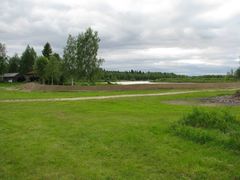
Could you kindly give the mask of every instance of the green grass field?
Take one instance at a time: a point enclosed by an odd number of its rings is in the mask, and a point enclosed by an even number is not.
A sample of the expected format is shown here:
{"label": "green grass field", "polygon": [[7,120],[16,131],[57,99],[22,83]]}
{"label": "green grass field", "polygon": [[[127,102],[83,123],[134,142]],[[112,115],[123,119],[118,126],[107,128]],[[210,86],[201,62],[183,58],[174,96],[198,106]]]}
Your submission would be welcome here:
{"label": "green grass field", "polygon": [[[124,179],[229,179],[240,178],[240,153],[211,143],[199,144],[174,135],[169,130],[170,126],[177,121],[186,113],[192,110],[192,105],[174,105],[166,104],[165,100],[186,99],[213,96],[232,93],[229,91],[221,91],[217,92],[206,92],[169,96],[128,98],[104,100],[95,100],[67,102],[0,103],[0,179]],[[81,96],[80,92],[69,93],[63,92],[57,94],[48,92],[46,96],[41,92],[23,92],[1,89],[0,99],[13,98],[71,97]],[[240,119],[240,106],[221,107],[234,114]],[[120,95],[120,92],[86,92],[86,95],[105,95],[115,93]],[[215,109],[220,107],[202,107],[206,109]],[[141,91],[142,94],[150,91]],[[128,92],[121,92],[127,94]]]}

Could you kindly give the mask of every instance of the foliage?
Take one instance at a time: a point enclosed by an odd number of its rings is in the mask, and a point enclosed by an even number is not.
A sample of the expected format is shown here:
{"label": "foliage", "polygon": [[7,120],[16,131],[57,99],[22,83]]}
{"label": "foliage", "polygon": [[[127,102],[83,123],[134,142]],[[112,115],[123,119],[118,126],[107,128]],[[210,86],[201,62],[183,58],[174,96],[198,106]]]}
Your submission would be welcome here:
{"label": "foliage", "polygon": [[25,74],[29,72],[33,71],[33,66],[37,57],[37,55],[34,49],[32,48],[28,45],[27,46],[21,57],[20,66],[20,72],[23,74]]}
{"label": "foliage", "polygon": [[10,73],[14,73],[19,72],[20,66],[20,61],[21,61],[20,57],[16,54],[14,56],[9,59],[8,66],[8,72]]}
{"label": "foliage", "polygon": [[5,59],[6,55],[6,48],[5,44],[1,43],[0,44],[0,57],[4,57]]}
{"label": "foliage", "polygon": [[6,53],[6,49],[5,44],[0,43],[0,75],[4,74],[6,72],[7,68],[7,62],[6,59],[7,61]]}
{"label": "foliage", "polygon": [[213,142],[216,144],[223,145],[228,148],[239,150],[240,144],[240,121],[237,120],[236,116],[234,116],[225,110],[221,111],[205,111],[201,109],[195,108],[192,112],[186,115],[179,121],[170,128],[176,135],[189,139],[198,143],[202,143]]}
{"label": "foliage", "polygon": [[61,64],[59,60],[54,56],[50,56],[49,62],[48,63],[46,67],[46,74],[50,81],[53,86],[54,83],[54,79],[57,83],[58,82],[61,74]]}
{"label": "foliage", "polygon": [[112,71],[102,70],[101,75],[102,73],[102,77],[100,77],[106,81],[110,81],[125,80],[156,80],[160,78],[173,78],[179,76],[173,73],[168,73],[156,72],[152,72],[134,71],[135,70],[127,71]]}
{"label": "foliage", "polygon": [[231,132],[230,134],[230,138],[228,144],[229,147],[233,149],[238,149],[239,151],[240,147],[240,134],[239,130],[237,131]]}
{"label": "foliage", "polygon": [[95,32],[90,28],[88,28],[85,33],[79,34],[78,38],[77,39],[77,59],[78,75],[80,79],[85,79],[89,81],[94,81],[96,73],[99,71],[99,68],[103,61],[102,59],[97,58],[97,55],[99,47],[100,37],[99,39],[98,34],[95,30]]}
{"label": "foliage", "polygon": [[39,57],[38,57],[35,63],[34,68],[35,72],[36,72],[43,84],[44,84],[47,77],[47,71],[48,59],[46,57],[42,56],[41,56]]}
{"label": "foliage", "polygon": [[0,76],[6,72],[7,68],[6,58],[0,56]]}
{"label": "foliage", "polygon": [[42,51],[43,56],[44,56],[49,59],[52,54],[52,49],[50,43],[47,42],[44,46],[44,49]]}
{"label": "foliage", "polygon": [[59,54],[57,53],[53,53],[52,56],[55,56],[59,61],[62,60]]}
{"label": "foliage", "polygon": [[76,51],[76,38],[71,35],[69,35],[67,41],[66,47],[64,49],[63,62],[64,66],[64,70],[65,76],[71,77],[72,81],[72,86],[73,84],[73,79],[76,78],[77,71],[78,67],[77,68]]}
{"label": "foliage", "polygon": [[178,75],[173,73],[159,72],[153,72],[133,71],[135,70],[127,71],[112,71],[102,70],[101,72],[101,76],[98,77],[101,79],[107,81],[129,80],[150,80],[156,82],[196,82],[200,83],[209,82],[209,83],[214,82],[234,82],[236,81],[235,77],[231,76],[223,75],[214,75],[194,76]]}
{"label": "foliage", "polygon": [[88,28],[85,33],[81,33],[76,38],[71,35],[68,36],[66,48],[65,46],[64,51],[64,56],[63,54],[64,64],[65,74],[70,77],[72,81],[72,86],[73,84],[73,80],[76,79],[80,79],[90,81],[94,81],[96,76],[98,75],[100,68],[101,63],[102,64],[103,60],[96,57],[98,52],[100,39],[99,38],[97,32],[93,32],[92,28]]}
{"label": "foliage", "polygon": [[231,131],[239,125],[239,123],[236,119],[236,117],[230,114],[226,111],[211,111],[209,112],[200,110],[200,109],[195,108],[192,112],[183,117],[182,122],[180,122],[184,125],[200,128],[217,129],[225,133]]}
{"label": "foliage", "polygon": [[238,79],[240,79],[240,66],[235,72],[235,77]]}

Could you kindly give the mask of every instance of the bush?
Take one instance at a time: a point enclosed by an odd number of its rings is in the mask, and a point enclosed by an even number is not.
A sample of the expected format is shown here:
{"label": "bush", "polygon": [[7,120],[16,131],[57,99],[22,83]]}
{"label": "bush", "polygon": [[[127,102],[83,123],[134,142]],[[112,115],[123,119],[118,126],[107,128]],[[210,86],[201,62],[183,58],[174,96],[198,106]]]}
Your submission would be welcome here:
{"label": "bush", "polygon": [[205,111],[195,108],[192,112],[183,117],[181,121],[180,122],[181,124],[190,126],[195,127],[211,129],[216,129],[221,131],[225,133],[228,132],[229,132],[236,128],[236,126],[240,126],[240,124],[237,120],[235,116],[231,115],[229,112],[225,111]]}
{"label": "bush", "polygon": [[240,150],[240,132],[235,132],[237,131],[233,132],[230,134],[230,138],[228,144],[228,145],[231,149],[235,149]]}
{"label": "bush", "polygon": [[210,142],[212,142],[221,146],[223,145],[224,147],[236,150],[240,150],[240,123],[235,116],[234,116],[227,111],[205,111],[201,109],[194,108],[192,112],[186,115],[178,121],[178,122],[171,126],[171,130],[174,134],[183,138],[188,139],[197,143],[204,144]]}

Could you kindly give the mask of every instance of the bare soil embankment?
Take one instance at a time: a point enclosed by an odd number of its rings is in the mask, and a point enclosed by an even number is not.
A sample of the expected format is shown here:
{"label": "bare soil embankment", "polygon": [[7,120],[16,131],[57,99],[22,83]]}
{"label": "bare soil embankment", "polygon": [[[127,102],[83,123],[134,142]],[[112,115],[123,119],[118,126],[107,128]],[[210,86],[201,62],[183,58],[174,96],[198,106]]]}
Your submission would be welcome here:
{"label": "bare soil embankment", "polygon": [[25,83],[27,84],[23,84],[20,88],[23,90],[30,91],[102,91],[123,90],[147,90],[168,89],[228,89],[232,88],[232,89],[236,88],[240,88],[240,83],[190,83],[192,84],[186,83],[178,83],[158,84],[148,84],[128,85],[108,85],[88,86],[81,86],[77,85],[73,86],[59,85],[44,85],[36,83]]}

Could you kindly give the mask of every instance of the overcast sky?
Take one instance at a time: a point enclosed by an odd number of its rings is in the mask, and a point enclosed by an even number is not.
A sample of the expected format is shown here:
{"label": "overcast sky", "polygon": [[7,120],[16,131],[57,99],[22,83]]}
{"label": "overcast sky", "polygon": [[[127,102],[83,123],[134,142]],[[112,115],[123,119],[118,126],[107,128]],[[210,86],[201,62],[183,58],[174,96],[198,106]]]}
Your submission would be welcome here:
{"label": "overcast sky", "polygon": [[137,70],[171,72],[194,75],[199,74],[224,74],[232,68],[236,68],[238,64],[238,57],[240,54],[240,0],[122,0],[120,1],[110,0],[1,0],[0,5],[0,42],[5,43],[8,51],[8,55],[13,55],[15,52],[20,54],[25,48],[28,43],[40,54],[43,46],[47,41],[51,44],[54,51],[62,54],[68,34],[76,35],[85,30],[88,26],[99,32],[101,40],[99,56],[105,59],[103,66],[104,68],[114,70],[128,70],[133,69]]}

